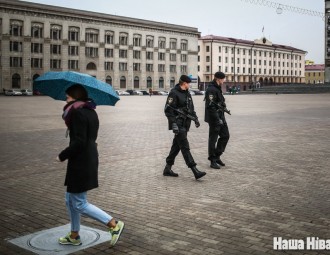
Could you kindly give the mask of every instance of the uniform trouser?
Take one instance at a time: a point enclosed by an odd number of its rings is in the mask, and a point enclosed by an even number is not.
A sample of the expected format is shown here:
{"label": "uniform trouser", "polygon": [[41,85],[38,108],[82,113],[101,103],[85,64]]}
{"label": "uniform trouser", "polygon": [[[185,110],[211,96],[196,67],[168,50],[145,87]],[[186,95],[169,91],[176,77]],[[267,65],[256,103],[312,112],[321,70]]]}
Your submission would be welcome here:
{"label": "uniform trouser", "polygon": [[209,156],[208,159],[212,161],[218,159],[222,154],[224,152],[230,136],[229,134],[229,130],[227,124],[216,126],[209,124],[209,133],[208,148],[208,152]]}
{"label": "uniform trouser", "polygon": [[175,159],[179,152],[181,151],[185,161],[186,165],[190,168],[197,165],[196,164],[190,152],[190,148],[189,143],[187,137],[187,131],[181,130],[180,128],[180,132],[176,135],[174,136],[172,146],[169,154],[167,158],[166,159],[166,163],[169,165],[174,165]]}

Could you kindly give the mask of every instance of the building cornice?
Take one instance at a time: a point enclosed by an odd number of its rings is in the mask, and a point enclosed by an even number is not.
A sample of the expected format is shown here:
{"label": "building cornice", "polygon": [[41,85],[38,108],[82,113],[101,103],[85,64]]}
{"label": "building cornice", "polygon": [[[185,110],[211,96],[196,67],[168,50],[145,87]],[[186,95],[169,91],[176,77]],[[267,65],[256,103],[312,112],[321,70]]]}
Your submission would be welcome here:
{"label": "building cornice", "polygon": [[0,0],[0,10],[11,13],[48,18],[81,22],[93,23],[96,25],[108,25],[120,27],[131,28],[142,30],[150,30],[169,33],[173,34],[177,33],[181,33],[185,35],[196,37],[200,37],[200,33],[197,28],[179,25],[165,23],[133,18],[114,15],[94,12],[48,5],[15,0]]}

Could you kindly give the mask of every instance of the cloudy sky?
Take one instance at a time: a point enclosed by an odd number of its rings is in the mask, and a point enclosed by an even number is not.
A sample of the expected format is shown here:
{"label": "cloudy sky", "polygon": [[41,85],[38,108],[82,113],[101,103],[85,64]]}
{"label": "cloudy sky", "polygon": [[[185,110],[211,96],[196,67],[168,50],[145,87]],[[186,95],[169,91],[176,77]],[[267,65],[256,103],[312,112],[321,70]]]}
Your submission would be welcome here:
{"label": "cloudy sky", "polygon": [[[305,58],[321,64],[324,63],[324,31],[325,24],[322,18],[294,12],[283,10],[282,14],[277,14],[276,8],[256,4],[252,4],[258,0],[205,0],[201,1],[193,0],[168,0],[164,1],[146,0],[98,0],[92,1],[88,0],[29,0],[29,2],[41,3],[46,4],[110,14],[175,24],[196,27],[202,35],[206,35],[210,34],[241,39],[253,40],[265,36],[271,41],[276,44],[288,45],[308,52]],[[324,13],[324,0],[267,0],[267,1],[285,5]]]}

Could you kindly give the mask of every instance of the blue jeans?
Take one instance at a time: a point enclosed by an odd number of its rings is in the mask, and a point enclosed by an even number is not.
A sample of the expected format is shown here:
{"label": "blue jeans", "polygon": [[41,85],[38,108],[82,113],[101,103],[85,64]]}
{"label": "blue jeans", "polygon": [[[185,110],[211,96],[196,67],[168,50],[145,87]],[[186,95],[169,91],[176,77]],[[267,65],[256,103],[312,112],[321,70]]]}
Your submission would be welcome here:
{"label": "blue jeans", "polygon": [[81,214],[82,214],[98,221],[106,225],[110,221],[111,221],[113,217],[97,207],[87,202],[87,192],[77,193],[72,193],[66,192],[66,198],[65,196],[66,203],[66,207],[67,207],[70,218],[71,224],[71,231],[80,231],[80,222]]}

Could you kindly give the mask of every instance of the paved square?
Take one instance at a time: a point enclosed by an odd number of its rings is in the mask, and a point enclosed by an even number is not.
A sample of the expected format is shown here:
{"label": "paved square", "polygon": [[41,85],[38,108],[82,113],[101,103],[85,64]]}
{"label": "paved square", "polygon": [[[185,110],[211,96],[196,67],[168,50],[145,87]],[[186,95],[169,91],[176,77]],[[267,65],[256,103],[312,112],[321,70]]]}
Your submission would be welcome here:
{"label": "paved square", "polygon": [[[74,254],[276,254],[284,254],[273,250],[273,236],[289,239],[304,239],[311,237],[330,239],[330,98],[330,94],[290,95],[274,95],[226,95],[227,105],[233,114],[227,117],[231,136],[223,160],[227,165],[219,170],[209,168],[207,157],[208,126],[204,121],[204,104],[202,95],[193,97],[197,113],[201,121],[201,127],[197,129],[193,127],[189,133],[189,140],[192,154],[200,170],[206,171],[208,175],[196,182],[192,173],[185,165],[181,153],[177,158],[173,169],[180,174],[178,178],[164,177],[162,173],[173,136],[167,129],[167,121],[163,112],[166,96],[134,96],[122,97],[116,107],[100,106],[97,110],[100,120],[99,143],[100,163],[99,172],[100,188],[89,192],[89,201],[125,222],[125,230],[122,237],[114,248],[110,249],[107,242],[79,251]],[[30,254],[25,250],[11,244],[8,240],[64,225],[69,223],[64,202],[65,187],[63,186],[66,164],[55,162],[56,155],[68,144],[61,115],[64,103],[45,97],[8,97],[0,96],[0,197],[1,201],[0,216],[0,254]],[[105,227],[91,219],[83,218],[83,225],[106,231]],[[330,251],[286,251],[286,254],[330,254]]]}

